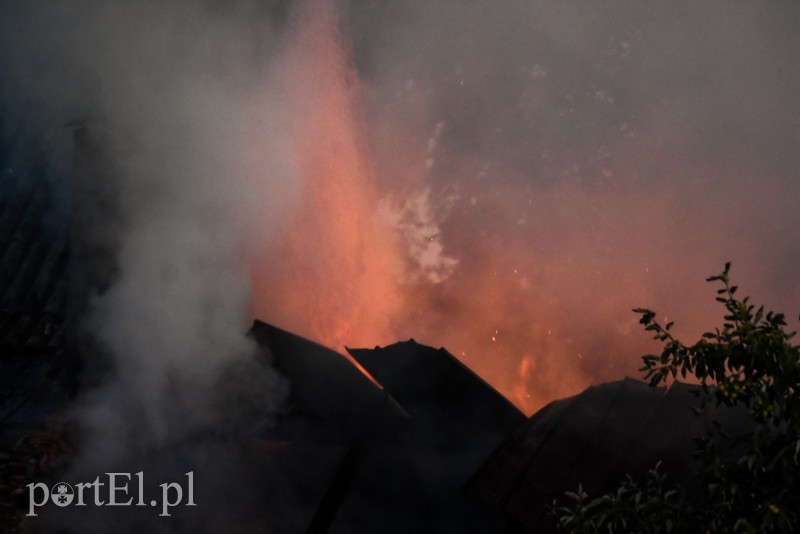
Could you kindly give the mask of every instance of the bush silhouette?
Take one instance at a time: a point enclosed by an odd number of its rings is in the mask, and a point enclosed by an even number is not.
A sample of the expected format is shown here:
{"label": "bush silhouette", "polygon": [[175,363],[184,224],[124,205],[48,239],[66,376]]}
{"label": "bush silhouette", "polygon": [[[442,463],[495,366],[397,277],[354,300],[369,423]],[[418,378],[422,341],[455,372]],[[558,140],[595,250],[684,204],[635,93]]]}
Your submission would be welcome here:
{"label": "bush silhouette", "polygon": [[753,429],[733,438],[716,429],[695,438],[697,460],[700,472],[700,495],[689,498],[685,489],[672,482],[659,465],[654,466],[642,481],[629,477],[613,492],[592,498],[580,487],[552,507],[560,530],[572,533],[599,532],[793,532],[800,526],[800,478],[798,472],[800,457],[800,347],[791,343],[795,332],[787,332],[785,316],[750,304],[749,298],[737,299],[737,286],[730,283],[730,262],[721,273],[706,280],[720,284],[716,299],[725,309],[722,326],[706,333],[693,345],[686,345],[671,333],[673,322],[661,325],[652,310],[641,308],[632,310],[641,315],[640,322],[662,345],[661,353],[644,355],[641,371],[652,386],[665,385],[679,377],[700,383],[702,394],[701,412],[711,406],[744,407]]}

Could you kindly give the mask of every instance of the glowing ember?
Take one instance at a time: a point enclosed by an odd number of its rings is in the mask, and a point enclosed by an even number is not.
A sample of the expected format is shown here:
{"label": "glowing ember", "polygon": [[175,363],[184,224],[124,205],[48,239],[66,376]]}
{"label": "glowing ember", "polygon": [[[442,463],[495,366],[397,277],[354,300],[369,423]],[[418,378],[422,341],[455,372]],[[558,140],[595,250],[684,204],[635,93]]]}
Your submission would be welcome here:
{"label": "glowing ember", "polygon": [[533,355],[527,354],[521,358],[518,368],[518,381],[513,390],[512,400],[516,405],[520,407],[525,411],[531,411],[531,395],[528,389],[528,385],[533,378],[536,367],[536,361]]}

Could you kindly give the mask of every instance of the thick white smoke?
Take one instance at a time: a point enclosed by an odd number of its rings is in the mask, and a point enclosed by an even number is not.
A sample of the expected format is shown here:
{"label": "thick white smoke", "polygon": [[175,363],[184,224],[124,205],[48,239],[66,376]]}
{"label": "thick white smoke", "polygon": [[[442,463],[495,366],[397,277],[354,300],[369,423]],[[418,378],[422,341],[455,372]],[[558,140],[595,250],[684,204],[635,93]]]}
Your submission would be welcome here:
{"label": "thick white smoke", "polygon": [[[116,206],[114,236],[117,269],[106,292],[92,297],[81,325],[93,335],[99,354],[83,354],[87,367],[110,361],[109,372],[98,385],[82,392],[77,408],[81,445],[68,473],[72,480],[91,480],[98,474],[116,470],[134,472],[150,465],[151,473],[171,473],[170,462],[157,456],[189,438],[231,430],[253,432],[270,423],[282,407],[289,386],[257,354],[255,343],[244,336],[250,322],[251,293],[248,259],[269,247],[295,198],[299,182],[292,151],[285,143],[286,122],[280,92],[270,72],[279,52],[279,36],[270,13],[255,3],[241,2],[222,10],[215,2],[31,2],[2,8],[4,93],[14,104],[28,104],[30,121],[61,135],[64,147],[70,143],[67,121],[89,117],[88,129],[98,141],[109,167],[91,179],[103,180],[102,189],[113,192]],[[213,460],[201,442],[193,449],[185,450],[177,468],[200,468]],[[104,531],[109,525],[89,514],[76,514],[80,531]],[[104,199],[73,198],[74,208]],[[113,221],[95,220],[92,225],[109,225]]]}

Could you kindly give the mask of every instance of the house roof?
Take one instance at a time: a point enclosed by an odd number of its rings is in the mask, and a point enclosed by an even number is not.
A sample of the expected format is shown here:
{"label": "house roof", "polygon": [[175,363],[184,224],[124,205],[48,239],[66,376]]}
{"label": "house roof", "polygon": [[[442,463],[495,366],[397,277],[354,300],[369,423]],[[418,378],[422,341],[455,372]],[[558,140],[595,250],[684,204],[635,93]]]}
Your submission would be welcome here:
{"label": "house roof", "polygon": [[397,424],[409,416],[392,396],[369,379],[341,354],[319,344],[256,319],[249,334],[269,350],[272,365],[288,380],[290,388],[289,404],[293,411],[328,419],[336,419],[353,438],[363,438],[371,431],[379,431],[381,426]]}
{"label": "house roof", "polygon": [[598,496],[612,490],[629,474],[637,478],[643,475],[660,461],[665,472],[675,481],[691,489],[696,471],[693,436],[706,435],[717,422],[731,435],[740,434],[748,428],[746,414],[740,410],[711,406],[700,415],[696,409],[700,405],[699,386],[676,382],[669,389],[652,387],[644,382],[627,378],[622,380],[590,387],[578,395],[550,403],[534,414],[518,432],[499,447],[477,471],[469,484],[469,492],[503,508],[527,529],[545,532],[556,531],[548,511],[554,500],[563,498],[564,492],[577,490],[579,483],[589,495]]}

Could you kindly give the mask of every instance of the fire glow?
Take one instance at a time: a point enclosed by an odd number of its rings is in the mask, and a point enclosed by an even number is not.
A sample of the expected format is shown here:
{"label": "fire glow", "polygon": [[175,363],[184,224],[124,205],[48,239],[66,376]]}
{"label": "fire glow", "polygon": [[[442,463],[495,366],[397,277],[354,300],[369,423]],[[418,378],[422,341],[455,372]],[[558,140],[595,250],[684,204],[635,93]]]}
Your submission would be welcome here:
{"label": "fire glow", "polygon": [[[444,256],[441,247],[423,259],[412,251],[419,241],[432,242],[431,228],[413,216],[402,213],[404,208],[426,217],[428,189],[412,196],[418,200],[403,202],[396,217],[386,216],[386,206],[392,203],[392,192],[378,192],[368,152],[368,130],[361,116],[359,82],[345,39],[339,34],[337,16],[330,3],[319,2],[303,15],[283,66],[288,92],[295,87],[303,87],[291,100],[290,141],[296,155],[302,185],[298,201],[284,232],[278,237],[263,261],[250,267],[254,290],[253,315],[308,337],[342,352],[344,346],[372,346],[412,337],[450,349],[526,411],[531,411],[551,398],[578,390],[586,382],[562,364],[541,365],[536,375],[528,350],[553,351],[555,345],[543,343],[530,306],[509,295],[532,293],[531,280],[517,269],[483,264],[459,269],[457,260]],[[486,252],[488,257],[509,258],[514,252],[508,248]],[[436,276],[424,275],[424,267],[439,263]],[[434,143],[428,142],[425,168],[430,167]],[[490,324],[503,325],[503,337],[498,327],[483,333]],[[544,386],[528,393],[538,382]],[[485,246],[487,239],[480,239],[477,244]]]}
{"label": "fire glow", "polygon": [[[381,345],[412,337],[429,345],[445,347],[529,414],[553,399],[575,393],[590,384],[636,374],[640,355],[653,350],[648,336],[641,332],[630,309],[644,304],[677,316],[688,337],[700,333],[717,311],[707,303],[704,276],[718,268],[738,245],[740,236],[716,240],[727,231],[724,214],[743,201],[717,192],[717,184],[736,177],[702,163],[667,160],[662,119],[654,112],[648,125],[641,120],[635,137],[629,119],[618,129],[619,138],[590,149],[603,163],[596,175],[576,162],[587,160],[574,148],[540,155],[542,170],[563,169],[557,181],[523,178],[519,167],[489,154],[454,147],[447,134],[463,113],[473,113],[470,88],[483,83],[462,71],[453,76],[443,118],[428,99],[428,88],[412,79],[401,81],[390,105],[376,94],[375,79],[360,80],[346,31],[333,4],[319,0],[306,5],[280,68],[283,92],[289,96],[288,137],[301,179],[301,189],[281,233],[251,270],[254,289],[252,315],[335,348]],[[537,66],[531,84],[544,84],[550,75]],[[687,239],[687,232],[705,228],[704,238]],[[742,225],[744,238],[757,236],[757,229]],[[642,170],[657,169],[654,179],[642,180]],[[693,209],[700,198],[708,200],[708,209]],[[626,46],[618,61],[627,61],[631,46]],[[684,187],[674,187],[671,178],[679,177]],[[533,88],[521,96],[534,99]],[[744,276],[755,267],[743,265]]]}
{"label": "fire glow", "polygon": [[257,265],[252,271],[255,294],[253,313],[339,350],[346,344],[353,346],[390,341],[392,330],[391,322],[401,307],[400,287],[397,282],[401,265],[399,243],[391,229],[375,217],[378,195],[371,177],[372,171],[365,154],[366,142],[357,112],[358,82],[353,66],[347,61],[346,48],[337,33],[336,14],[329,3],[317,2],[304,16],[285,65],[285,77],[293,84],[285,88],[287,92],[298,86],[304,88],[291,102],[292,119],[289,133],[301,179],[300,206],[290,217],[285,231],[277,240],[269,254],[270,263]]}

